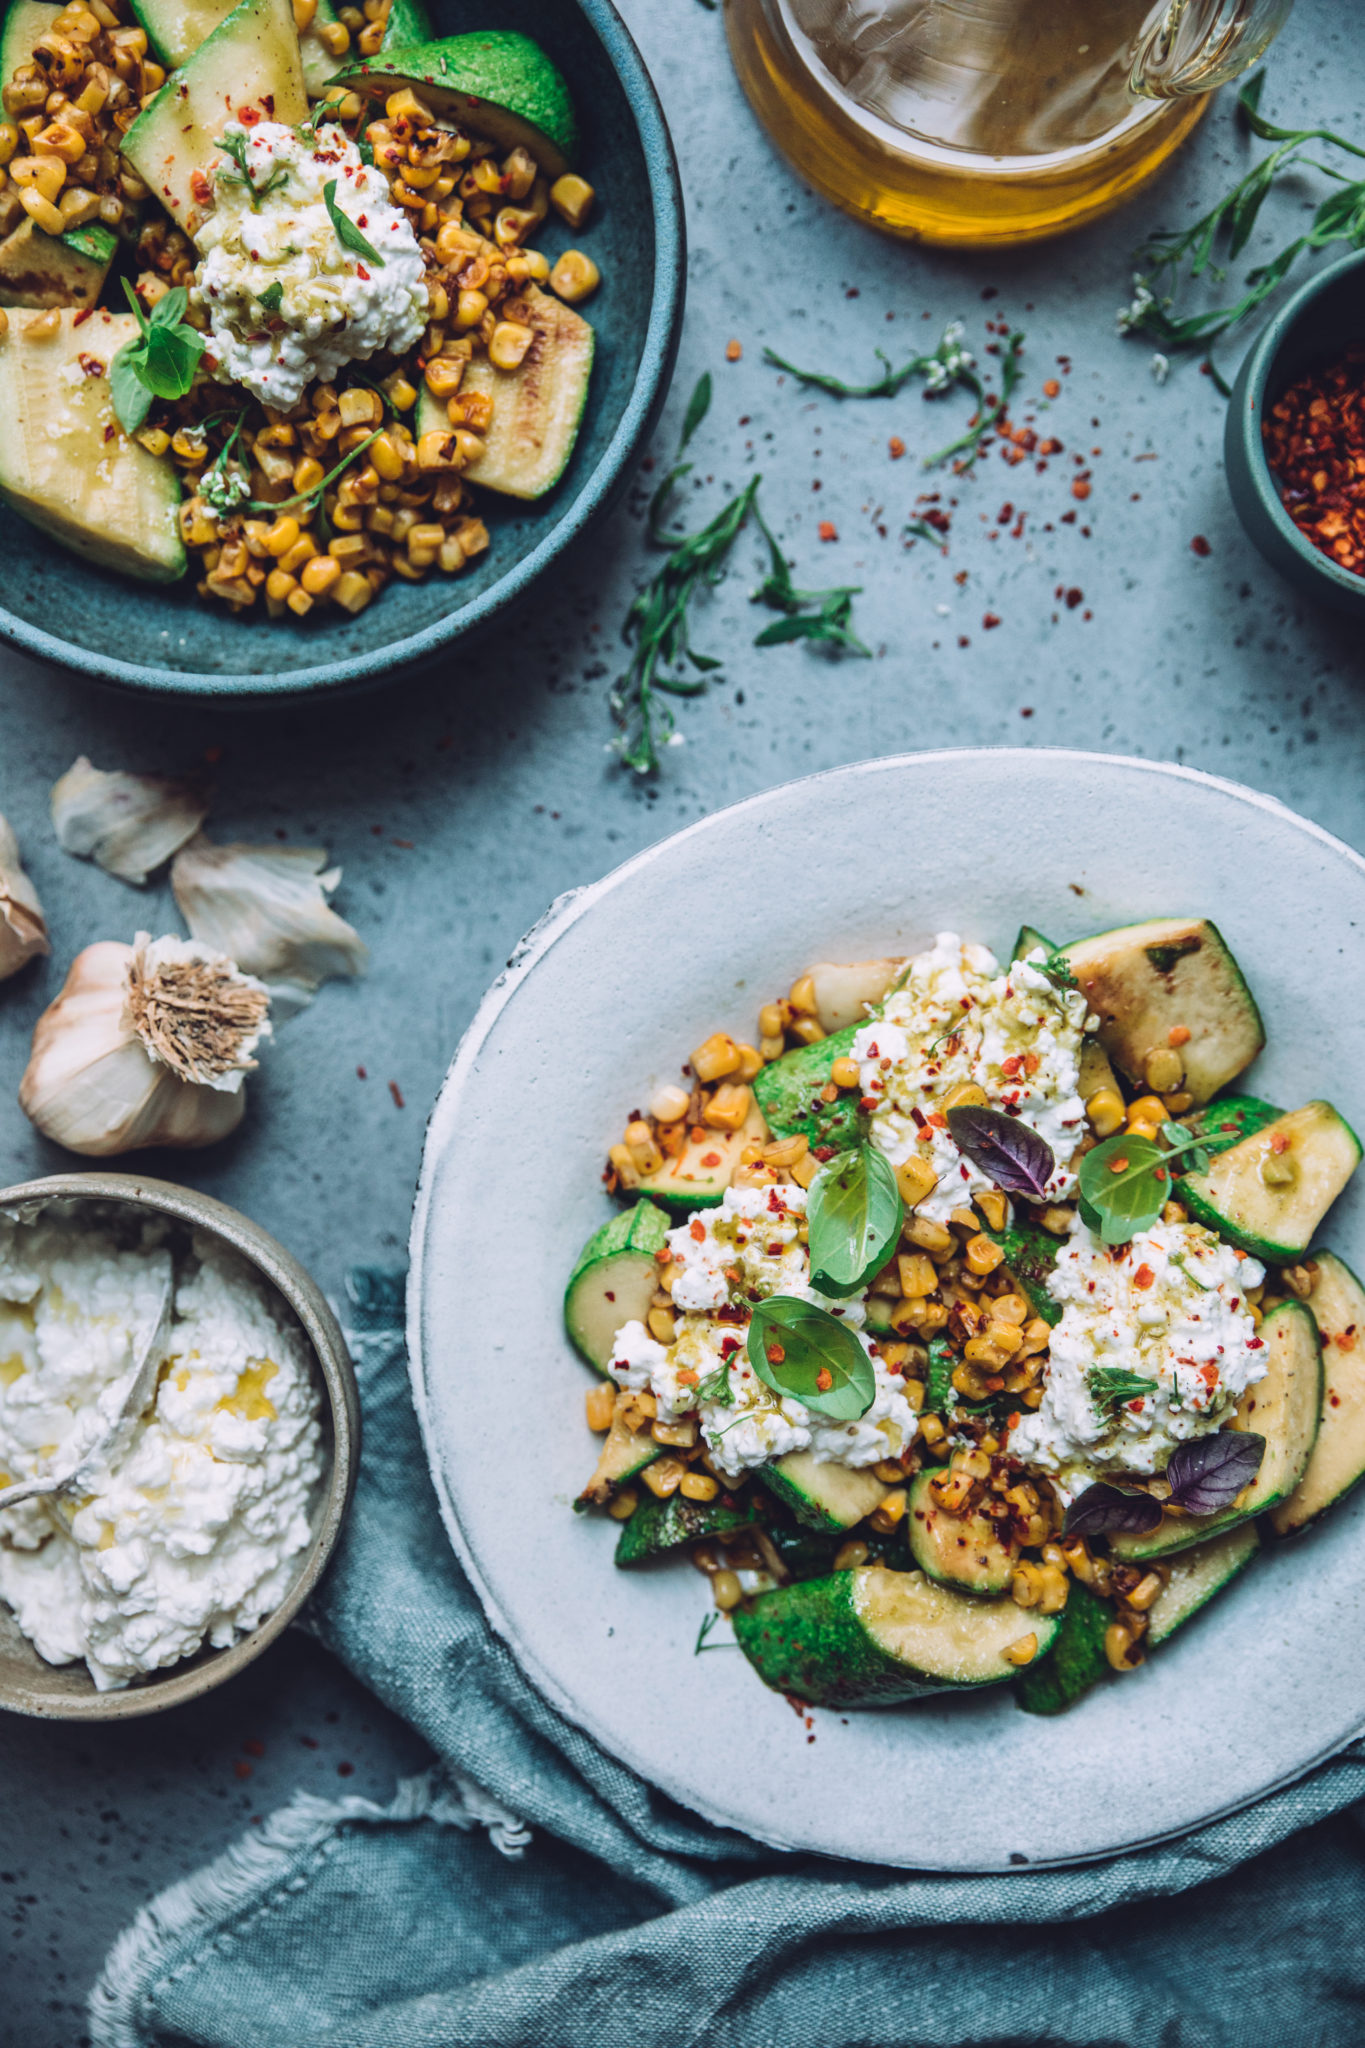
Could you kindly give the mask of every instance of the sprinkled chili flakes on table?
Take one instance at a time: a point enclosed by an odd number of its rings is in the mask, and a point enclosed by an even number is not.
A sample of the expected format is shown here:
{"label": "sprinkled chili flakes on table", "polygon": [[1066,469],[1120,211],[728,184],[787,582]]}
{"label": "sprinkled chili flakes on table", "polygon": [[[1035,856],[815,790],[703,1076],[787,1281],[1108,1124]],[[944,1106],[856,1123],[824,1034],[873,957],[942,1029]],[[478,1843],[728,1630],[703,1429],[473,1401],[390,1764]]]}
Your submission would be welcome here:
{"label": "sprinkled chili flakes on table", "polygon": [[1365,345],[1356,345],[1327,367],[1310,372],[1289,387],[1261,424],[1265,453],[1286,511],[1309,542],[1353,573],[1365,571]]}

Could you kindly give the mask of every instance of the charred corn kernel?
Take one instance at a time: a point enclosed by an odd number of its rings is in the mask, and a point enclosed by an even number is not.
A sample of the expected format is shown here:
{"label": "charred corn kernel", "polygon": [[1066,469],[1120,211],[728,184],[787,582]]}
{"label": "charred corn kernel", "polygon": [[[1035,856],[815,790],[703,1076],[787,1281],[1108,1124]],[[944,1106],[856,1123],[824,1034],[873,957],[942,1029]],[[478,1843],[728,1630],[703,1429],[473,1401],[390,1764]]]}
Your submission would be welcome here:
{"label": "charred corn kernel", "polygon": [[1074,1210],[1058,1204],[1048,1206],[1036,1214],[1035,1220],[1049,1233],[1060,1237],[1069,1234],[1074,1218]]}
{"label": "charred corn kernel", "polygon": [[[427,551],[433,553],[439,547],[444,536],[444,528],[433,523],[416,523],[408,529],[406,538],[409,552]],[[641,1129],[647,1132],[648,1126],[630,1125],[627,1131],[627,1140],[629,1144],[631,1131]]]}
{"label": "charred corn kernel", "polygon": [[798,978],[791,988],[786,999],[790,1011],[797,1014],[815,1015],[818,1007],[812,974],[806,973]]}
{"label": "charred corn kernel", "polygon": [[1166,1095],[1163,1099],[1168,1116],[1175,1118],[1181,1117],[1193,1106],[1194,1098],[1188,1090],[1178,1090]]}
{"label": "charred corn kernel", "polygon": [[980,1233],[968,1239],[964,1247],[964,1259],[971,1272],[981,1275],[989,1273],[1003,1263],[1004,1252],[988,1238]]}
{"label": "charred corn kernel", "polygon": [[508,276],[514,283],[531,282],[542,284],[548,281],[550,270],[549,260],[542,252],[523,248],[508,259]]}
{"label": "charred corn kernel", "polygon": [[322,21],[315,24],[315,33],[329,55],[339,58],[349,52],[351,40],[350,32],[343,22],[337,21]]}
{"label": "charred corn kernel", "polygon": [[1016,1325],[1004,1319],[992,1316],[986,1326],[985,1334],[986,1340],[1007,1357],[1011,1358],[1022,1349],[1024,1341],[1022,1330]]}
{"label": "charred corn kernel", "polygon": [[86,150],[85,137],[75,128],[62,120],[52,120],[45,126],[34,140],[35,153],[57,156],[68,167],[84,155]]}
{"label": "charred corn kernel", "polygon": [[1029,1632],[1007,1645],[1001,1653],[1007,1662],[1017,1668],[1025,1667],[1033,1662],[1038,1652],[1038,1638],[1036,1632]]}
{"label": "charred corn kernel", "polygon": [[0,121],[0,166],[9,164],[18,146],[19,132],[14,123]]}
{"label": "charred corn kernel", "polygon": [[342,533],[357,533],[363,530],[364,520],[364,509],[354,504],[337,503],[329,515],[333,527]]}
{"label": "charred corn kernel", "polygon": [[612,1416],[616,1411],[616,1390],[609,1380],[604,1380],[601,1386],[589,1386],[583,1407],[587,1413],[587,1428],[601,1432],[612,1428]]}
{"label": "charred corn kernel", "polygon": [[293,0],[292,9],[296,29],[301,36],[312,27],[318,8],[318,0]]}
{"label": "charred corn kernel", "polygon": [[660,1123],[669,1124],[677,1122],[686,1115],[689,1101],[687,1092],[675,1084],[664,1084],[656,1090],[650,1099],[649,1106],[650,1114]]}
{"label": "charred corn kernel", "polygon": [[793,1018],[789,1027],[790,1035],[800,1044],[809,1045],[821,1042],[827,1035],[813,1016],[800,1015]]}
{"label": "charred corn kernel", "polygon": [[437,550],[437,562],[442,571],[449,574],[457,572],[464,564],[466,559],[463,547],[457,537],[448,535]]}
{"label": "charred corn kernel", "polygon": [[51,154],[35,155],[14,158],[9,168],[11,177],[22,192],[30,190],[47,201],[54,204],[66,179],[67,167],[61,158]]}
{"label": "charred corn kernel", "polygon": [[680,1494],[685,1498],[700,1502],[710,1501],[716,1498],[720,1490],[719,1483],[714,1477],[698,1471],[688,1471],[681,1480],[679,1487]]}
{"label": "charred corn kernel", "polygon": [[676,1493],[687,1468],[677,1458],[661,1457],[648,1466],[641,1475],[643,1482],[657,1498],[667,1498]]}
{"label": "charred corn kernel", "polygon": [[1085,1101],[1086,1115],[1092,1132],[1101,1139],[1112,1135],[1122,1127],[1126,1113],[1122,1097],[1113,1088],[1102,1088]]}
{"label": "charred corn kernel", "polygon": [[744,1083],[725,1081],[718,1086],[703,1110],[702,1121],[708,1127],[728,1131],[740,1130],[748,1115],[752,1099],[751,1089]]}
{"label": "charred corn kernel", "polygon": [[833,1570],[840,1571],[856,1569],[867,1562],[870,1553],[868,1545],[861,1540],[855,1538],[845,1543],[836,1554],[833,1563]]}
{"label": "charred corn kernel", "polygon": [[464,376],[466,366],[463,359],[437,354],[427,362],[423,373],[425,383],[432,396],[442,401],[447,401],[458,393]]}
{"label": "charred corn kernel", "polygon": [[432,127],[435,123],[435,118],[430,107],[409,88],[405,87],[388,97],[385,103],[385,113],[390,122],[406,121],[417,127]]}
{"label": "charred corn kernel", "polygon": [[[711,1591],[717,1608],[724,1612],[731,1611],[739,1605],[743,1596],[742,1585],[736,1573],[727,1569],[716,1572],[710,1579]],[[656,1468],[652,1466],[646,1470],[646,1476]]]}
{"label": "charred corn kernel", "polygon": [[1316,1261],[1285,1267],[1282,1271],[1283,1282],[1293,1296],[1300,1300],[1307,1300],[1312,1294],[1318,1274]]}
{"label": "charred corn kernel", "polygon": [[805,1157],[809,1149],[809,1142],[805,1135],[799,1133],[766,1143],[760,1149],[764,1162],[781,1170],[786,1170],[794,1166]]}
{"label": "charred corn kernel", "polygon": [[830,1071],[830,1078],[835,1087],[844,1090],[860,1087],[860,1070],[857,1062],[849,1056],[841,1056],[833,1060]]}
{"label": "charred corn kernel", "polygon": [[1024,1343],[1022,1349],[1022,1355],[1027,1356],[1041,1351],[1046,1348],[1050,1340],[1050,1325],[1041,1317],[1030,1318],[1023,1328]]}
{"label": "charred corn kernel", "polygon": [[673,1315],[667,1309],[655,1308],[648,1312],[647,1327],[651,1335],[661,1344],[672,1344],[676,1337],[676,1329]]}
{"label": "charred corn kernel", "polygon": [[304,565],[315,557],[319,551],[317,544],[309,534],[301,534],[300,538],[286,554],[279,558],[279,566],[288,573],[297,576]]}
{"label": "charred corn kernel", "polygon": [[1158,1129],[1165,1118],[1165,1106],[1158,1096],[1151,1094],[1138,1098],[1127,1107],[1126,1122],[1130,1130],[1138,1123],[1153,1125]]}
{"label": "charred corn kernel", "polygon": [[368,427],[378,425],[382,417],[382,401],[375,391],[362,387],[347,389],[339,394],[338,407],[343,427],[363,426]]}
{"label": "charred corn kernel", "polygon": [[1163,1094],[1177,1089],[1183,1077],[1183,1062],[1178,1051],[1168,1046],[1158,1048],[1149,1053],[1144,1061],[1143,1070],[1146,1084],[1154,1093]]}
{"label": "charred corn kernel", "polygon": [[98,218],[100,213],[100,200],[98,195],[82,187],[68,185],[63,191],[58,202],[58,208],[66,228],[70,229],[82,226]]}
{"label": "charred corn kernel", "polygon": [[313,555],[313,559],[304,563],[299,576],[299,580],[311,598],[319,598],[342,580],[342,565],[335,555]]}
{"label": "charred corn kernel", "polygon": [[628,1520],[638,1508],[640,1496],[635,1488],[621,1488],[608,1504],[607,1511],[611,1517],[620,1521]]}
{"label": "charred corn kernel", "polygon": [[797,1184],[807,1189],[812,1185],[820,1169],[820,1163],[813,1154],[807,1151],[789,1170]]}
{"label": "charred corn kernel", "polygon": [[321,464],[313,456],[304,456],[295,465],[291,473],[291,483],[296,494],[312,491],[323,482],[325,472]]}
{"label": "charred corn kernel", "polygon": [[538,226],[543,216],[536,210],[512,206],[499,209],[494,222],[494,237],[500,249],[506,252],[515,252],[524,238]]}
{"label": "charred corn kernel", "polygon": [[947,1435],[945,1426],[939,1415],[931,1413],[927,1415],[921,1415],[919,1419],[919,1436],[924,1443],[932,1448],[942,1443]]}
{"label": "charred corn kernel", "polygon": [[655,1442],[671,1447],[685,1449],[695,1448],[698,1440],[698,1425],[695,1416],[688,1416],[676,1421],[668,1422],[658,1419],[652,1422],[650,1434]]}
{"label": "charred corn kernel", "polygon": [[427,470],[451,469],[457,466],[457,454],[454,430],[435,430],[422,434],[417,443],[417,462],[420,469]]}
{"label": "charred corn kernel", "polygon": [[296,577],[276,567],[267,576],[265,587],[267,598],[273,603],[282,607],[287,599],[298,586]]}
{"label": "charred corn kernel", "polygon": [[907,1297],[926,1296],[936,1291],[938,1284],[937,1272],[931,1260],[921,1252],[899,1254],[896,1261],[896,1275],[901,1294]]}
{"label": "charred corn kernel", "polygon": [[985,1091],[975,1083],[965,1082],[954,1086],[947,1091],[942,1100],[943,1109],[962,1107],[989,1107],[989,1100]]}
{"label": "charred corn kernel", "polygon": [[396,372],[384,379],[382,387],[386,394],[392,407],[399,412],[409,411],[415,405],[418,395],[416,387],[400,372]]}
{"label": "charred corn kernel", "polygon": [[738,1048],[740,1059],[735,1074],[736,1079],[747,1082],[753,1080],[761,1070],[764,1062],[758,1049],[744,1042],[740,1042]]}
{"label": "charred corn kernel", "polygon": [[170,445],[170,436],[163,427],[141,429],[136,438],[151,455],[159,457],[165,454]]}
{"label": "charred corn kernel", "polygon": [[790,1008],[783,1002],[764,1004],[758,1014],[758,1024],[760,1036],[780,1039],[790,1019]]}
{"label": "charred corn kernel", "polygon": [[1141,1613],[1147,1612],[1163,1589],[1165,1581],[1158,1571],[1148,1571],[1136,1585],[1123,1596],[1127,1606]]}
{"label": "charred corn kernel", "polygon": [[477,327],[489,307],[489,301],[483,292],[476,289],[461,289],[458,294],[454,317],[456,327],[462,331]]}
{"label": "charred corn kernel", "polygon": [[766,1063],[781,1057],[785,1049],[785,1038],[780,1036],[774,1037],[760,1034],[759,1045],[759,1051]]}
{"label": "charred corn kernel", "polygon": [[956,1250],[956,1241],[950,1231],[943,1225],[930,1219],[911,1215],[902,1227],[902,1239],[925,1251],[937,1261],[952,1255]]}
{"label": "charred corn kernel", "polygon": [[[631,1153],[638,1171],[646,1176],[659,1170],[663,1163],[663,1158],[655,1140],[651,1126],[645,1120],[637,1120],[627,1124],[623,1139]],[[427,530],[419,527],[412,530],[414,535]]]}
{"label": "charred corn kernel", "polygon": [[569,250],[560,256],[550,271],[549,282],[552,290],[567,303],[577,303],[587,298],[600,285],[600,273],[596,264],[579,250]]}
{"label": "charred corn kernel", "polygon": [[1066,1606],[1069,1593],[1069,1580],[1067,1574],[1051,1566],[1043,1566],[1041,1573],[1042,1583],[1038,1605],[1039,1611],[1046,1616],[1061,1612]]}
{"label": "charred corn kernel", "polygon": [[519,369],[535,339],[535,329],[514,321],[499,321],[495,326],[488,345],[488,356],[495,368],[508,372]]}
{"label": "charred corn kernel", "polygon": [[297,518],[284,514],[269,527],[264,537],[264,545],[269,554],[276,557],[286,554],[300,538],[300,526]]}
{"label": "charred corn kernel", "polygon": [[892,1533],[904,1518],[907,1506],[907,1494],[904,1487],[895,1487],[884,1496],[878,1508],[869,1518],[869,1526],[879,1533]]}
{"label": "charred corn kernel", "polygon": [[927,1196],[937,1185],[937,1175],[927,1161],[914,1154],[895,1169],[897,1183],[906,1209],[912,1209]]}
{"label": "charred corn kernel", "polygon": [[991,1318],[1017,1325],[1021,1330],[1029,1316],[1029,1306],[1025,1297],[1017,1292],[1011,1292],[994,1298],[990,1305]]}
{"label": "charred corn kernel", "polygon": [[460,520],[455,532],[464,556],[468,558],[487,550],[490,545],[490,537],[487,527],[481,519],[465,518]]}
{"label": "charred corn kernel", "polygon": [[357,570],[344,571],[328,592],[333,601],[352,614],[358,613],[370,602],[374,594],[373,587],[366,576]]}
{"label": "charred corn kernel", "polygon": [[1032,1608],[1039,1605],[1044,1587],[1044,1576],[1042,1568],[1033,1562],[1025,1561],[1015,1566],[1012,1576],[1010,1589],[1012,1600],[1022,1608]]}
{"label": "charred corn kernel", "polygon": [[1004,1231],[1008,1216],[1008,1206],[1006,1198],[998,1189],[985,1190],[974,1198],[978,1210],[984,1219],[988,1229],[995,1231]]}
{"label": "charred corn kernel", "polygon": [[696,1079],[705,1086],[735,1072],[740,1063],[739,1045],[729,1034],[717,1031],[692,1052],[690,1063]]}
{"label": "charred corn kernel", "polygon": [[1155,1143],[1160,1135],[1160,1126],[1156,1123],[1144,1120],[1130,1120],[1126,1127],[1126,1134]]}
{"label": "charred corn kernel", "polygon": [[1117,1621],[1108,1626],[1104,1639],[1105,1656],[1112,1669],[1122,1674],[1138,1667],[1144,1660],[1136,1633],[1127,1622]]}
{"label": "charred corn kernel", "polygon": [[569,172],[551,184],[549,195],[550,203],[571,228],[578,229],[583,225],[592,207],[595,196],[594,189],[582,178]]}
{"label": "charred corn kernel", "polygon": [[400,446],[392,434],[383,431],[368,449],[368,461],[380,479],[386,482],[395,482],[401,479],[405,465]]}

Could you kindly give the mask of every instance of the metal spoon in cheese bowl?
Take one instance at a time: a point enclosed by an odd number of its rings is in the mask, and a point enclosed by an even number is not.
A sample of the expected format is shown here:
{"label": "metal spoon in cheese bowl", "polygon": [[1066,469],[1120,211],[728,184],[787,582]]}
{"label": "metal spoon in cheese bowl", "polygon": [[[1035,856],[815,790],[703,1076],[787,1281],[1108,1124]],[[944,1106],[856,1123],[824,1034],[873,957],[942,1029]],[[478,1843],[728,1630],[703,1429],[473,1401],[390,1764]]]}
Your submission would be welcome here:
{"label": "metal spoon in cheese bowl", "polygon": [[247,1218],[195,1191],[131,1175],[94,1173],[53,1177],[0,1192],[0,1469],[18,1482],[0,1497],[0,1706],[55,1718],[125,1718],[191,1699],[239,1670],[287,1626],[324,1569],[343,1520],[358,1454],[355,1382],[338,1326],[321,1291],[285,1249]]}

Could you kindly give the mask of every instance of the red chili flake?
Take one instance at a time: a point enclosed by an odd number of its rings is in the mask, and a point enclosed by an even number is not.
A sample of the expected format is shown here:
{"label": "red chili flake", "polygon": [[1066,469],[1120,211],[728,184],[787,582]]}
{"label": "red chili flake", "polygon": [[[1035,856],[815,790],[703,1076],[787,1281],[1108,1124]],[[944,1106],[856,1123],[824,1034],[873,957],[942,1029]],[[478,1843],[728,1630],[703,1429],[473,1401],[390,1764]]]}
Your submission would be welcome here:
{"label": "red chili flake", "polygon": [[984,630],[992,630],[1001,624],[1000,616],[988,611],[983,615],[982,624]]}
{"label": "red chili flake", "polygon": [[1060,395],[1061,385],[1056,378],[1048,378],[1042,385],[1044,396],[1050,399],[1055,399]]}
{"label": "red chili flake", "polygon": [[727,1336],[721,1341],[720,1352],[722,1361],[726,1362],[740,1349],[739,1340],[732,1336]]}
{"label": "red chili flake", "polygon": [[356,274],[362,281],[370,281],[370,274],[365,268],[363,264],[358,261],[356,268]]}
{"label": "red chili flake", "polygon": [[818,1390],[825,1393],[833,1386],[833,1376],[828,1368],[823,1367],[817,1372],[816,1385]]}
{"label": "red chili flake", "polygon": [[81,353],[78,357],[78,362],[84,376],[88,377],[98,377],[105,375],[105,364],[99,359],[86,353]]}
{"label": "red chili flake", "polygon": [[813,1155],[818,1162],[822,1164],[826,1163],[836,1155],[836,1147],[823,1145],[812,1148]]}
{"label": "red chili flake", "polygon": [[784,1363],[786,1355],[785,1351],[779,1340],[774,1337],[769,1340],[765,1347],[765,1354],[769,1363],[775,1366]]}
{"label": "red chili flake", "polygon": [[259,108],[249,105],[245,105],[238,109],[238,118],[243,126],[250,128],[258,124],[261,119],[261,112]]}
{"label": "red chili flake", "polygon": [[344,1761],[337,1764],[337,1774],[342,1777],[348,1777],[354,1773],[355,1766],[350,1761]]}
{"label": "red chili flake", "polygon": [[401,1089],[395,1080],[390,1080],[387,1085],[395,1106],[401,1110],[406,1106]]}
{"label": "red chili flake", "polygon": [[1144,1262],[1136,1271],[1133,1277],[1133,1283],[1136,1288],[1146,1289],[1153,1285],[1156,1277],[1154,1270]]}
{"label": "red chili flake", "polygon": [[731,339],[726,346],[725,352],[726,360],[733,363],[739,361],[742,356],[742,345],[738,339]]}
{"label": "red chili flake", "polygon": [[1091,493],[1091,484],[1083,477],[1078,477],[1073,479],[1071,486],[1071,495],[1078,500],[1087,500]]}
{"label": "red chili flake", "polygon": [[838,538],[837,528],[831,521],[821,521],[818,527],[818,537],[821,542],[835,542]]}
{"label": "red chili flake", "polygon": [[1206,537],[1201,534],[1193,537],[1190,543],[1191,550],[1201,558],[1208,557],[1212,552],[1210,543]]}
{"label": "red chili flake", "polygon": [[713,1168],[722,1164],[722,1156],[719,1152],[709,1151],[702,1156],[701,1164],[708,1168]]}
{"label": "red chili flake", "polygon": [[699,1376],[693,1368],[684,1366],[677,1370],[676,1379],[680,1385],[693,1386],[699,1384]]}
{"label": "red chili flake", "polygon": [[243,1751],[249,1756],[259,1759],[265,1756],[265,1743],[257,1738],[247,1738],[242,1745]]}
{"label": "red chili flake", "polygon": [[906,454],[906,446],[903,440],[898,436],[892,436],[889,440],[888,447],[890,459],[895,460],[901,459]]}
{"label": "red chili flake", "polygon": [[116,430],[114,425],[111,423],[106,425],[103,431],[103,439],[106,443],[114,438]]}
{"label": "red chili flake", "polygon": [[860,1097],[859,1108],[862,1113],[870,1114],[878,1108],[878,1098],[874,1094]]}
{"label": "red chili flake", "polygon": [[1121,1156],[1109,1162],[1110,1172],[1117,1174],[1127,1170],[1129,1162],[1126,1156]]}
{"label": "red chili flake", "polygon": [[700,1220],[694,1219],[690,1225],[690,1236],[697,1242],[704,1242],[706,1234],[705,1226]]}
{"label": "red chili flake", "polygon": [[238,1779],[243,1780],[248,1779],[252,1774],[253,1768],[251,1764],[237,1758],[233,1764],[234,1773]]}

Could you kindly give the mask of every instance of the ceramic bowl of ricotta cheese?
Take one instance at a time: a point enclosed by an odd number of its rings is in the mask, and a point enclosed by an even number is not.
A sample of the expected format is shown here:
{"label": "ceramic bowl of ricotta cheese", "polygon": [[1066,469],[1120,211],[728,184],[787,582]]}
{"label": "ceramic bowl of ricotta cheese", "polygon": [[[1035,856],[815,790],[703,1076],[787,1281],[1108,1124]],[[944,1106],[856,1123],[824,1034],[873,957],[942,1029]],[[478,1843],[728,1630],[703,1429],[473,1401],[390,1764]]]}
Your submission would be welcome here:
{"label": "ceramic bowl of ricotta cheese", "polygon": [[244,1215],[189,1189],[128,1174],[94,1173],[46,1178],[0,1191],[0,1490],[61,1477],[60,1487],[0,1505],[0,1707],[54,1719],[115,1719],[150,1713],[194,1698],[237,1673],[284,1630],[324,1571],[344,1519],[358,1455],[358,1405],[353,1372],[337,1322],[317,1285],[285,1249]]}

